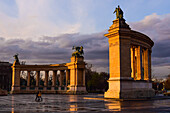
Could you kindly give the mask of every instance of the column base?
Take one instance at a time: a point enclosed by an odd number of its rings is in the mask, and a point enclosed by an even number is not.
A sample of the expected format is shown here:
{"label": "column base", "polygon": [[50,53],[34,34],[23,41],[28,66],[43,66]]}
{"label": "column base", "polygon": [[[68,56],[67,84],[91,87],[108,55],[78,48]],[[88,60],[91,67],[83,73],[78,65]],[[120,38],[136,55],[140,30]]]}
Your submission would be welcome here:
{"label": "column base", "polygon": [[35,90],[38,91],[39,89],[38,85],[37,87],[36,85]]}
{"label": "column base", "polygon": [[53,87],[52,85],[51,90],[54,91],[55,89],[54,85]]}
{"label": "column base", "polygon": [[129,81],[125,80],[117,80],[113,81],[108,81],[109,83],[109,88],[107,92],[105,92],[104,97],[107,98],[124,99],[134,99],[147,98],[151,98],[155,96],[155,92],[152,88],[152,83],[147,81],[142,80],[138,81],[130,80]]}
{"label": "column base", "polygon": [[13,86],[12,85],[11,92],[9,93],[14,94],[20,93],[20,86]]}
{"label": "column base", "polygon": [[140,99],[151,98],[155,96],[155,91],[151,89],[141,89],[137,90],[138,89],[134,90],[130,90],[120,91],[116,91],[112,90],[105,92],[104,97],[105,98],[121,99]]}
{"label": "column base", "polygon": [[4,90],[0,89],[0,96],[7,96],[8,94],[7,90]]}
{"label": "column base", "polygon": [[47,89],[46,85],[43,89],[45,92]]}
{"label": "column base", "polygon": [[67,93],[70,94],[87,94],[86,87],[84,86],[69,86],[69,90],[67,90]]}
{"label": "column base", "polygon": [[58,88],[59,92],[61,90],[61,86],[59,86]]}
{"label": "column base", "polygon": [[64,90],[67,91],[67,86],[66,87],[65,85]]}
{"label": "column base", "polygon": [[27,85],[26,90],[30,90],[30,87],[28,86]]}

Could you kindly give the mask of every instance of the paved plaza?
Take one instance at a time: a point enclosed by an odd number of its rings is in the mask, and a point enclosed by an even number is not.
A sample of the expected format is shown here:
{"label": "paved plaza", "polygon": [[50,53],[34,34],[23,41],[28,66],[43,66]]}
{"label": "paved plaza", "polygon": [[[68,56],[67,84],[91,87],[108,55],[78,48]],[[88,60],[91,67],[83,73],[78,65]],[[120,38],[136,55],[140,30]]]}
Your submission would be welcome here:
{"label": "paved plaza", "polygon": [[55,112],[98,112],[106,112],[104,113],[111,112],[126,112],[124,113],[131,112],[137,112],[141,113],[145,112],[149,113],[156,112],[170,112],[170,99],[160,99],[150,100],[130,101],[116,101],[112,99],[104,99],[102,94],[98,94],[92,95],[93,94],[87,95],[70,95],[44,94],[42,96],[44,101],[40,102],[35,102],[35,95],[31,94],[26,94],[24,95],[18,95],[0,96],[0,113],[39,113],[44,112],[48,113]]}

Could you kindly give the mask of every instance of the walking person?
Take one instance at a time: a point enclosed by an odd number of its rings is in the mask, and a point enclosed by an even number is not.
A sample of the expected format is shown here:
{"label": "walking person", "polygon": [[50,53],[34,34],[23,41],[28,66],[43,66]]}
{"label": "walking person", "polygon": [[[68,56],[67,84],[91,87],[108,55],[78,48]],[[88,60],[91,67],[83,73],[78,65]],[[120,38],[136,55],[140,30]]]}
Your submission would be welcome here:
{"label": "walking person", "polygon": [[38,101],[39,96],[38,98],[39,90],[36,94],[35,102],[36,101]]}
{"label": "walking person", "polygon": [[38,94],[39,101],[42,101],[41,92],[40,90]]}
{"label": "walking person", "polygon": [[35,101],[39,102],[42,101],[41,92],[42,91],[38,91],[36,94],[36,96]]}

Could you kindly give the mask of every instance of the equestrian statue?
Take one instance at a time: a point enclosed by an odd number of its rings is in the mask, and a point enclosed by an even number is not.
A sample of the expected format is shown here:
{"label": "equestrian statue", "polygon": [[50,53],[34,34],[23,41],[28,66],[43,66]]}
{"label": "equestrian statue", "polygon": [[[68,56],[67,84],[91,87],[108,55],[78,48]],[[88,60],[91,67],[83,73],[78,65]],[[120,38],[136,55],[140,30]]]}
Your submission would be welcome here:
{"label": "equestrian statue", "polygon": [[78,57],[83,56],[84,52],[83,50],[83,46],[79,47],[80,46],[75,47],[77,46],[73,46],[72,50],[76,50],[72,53],[72,56]]}

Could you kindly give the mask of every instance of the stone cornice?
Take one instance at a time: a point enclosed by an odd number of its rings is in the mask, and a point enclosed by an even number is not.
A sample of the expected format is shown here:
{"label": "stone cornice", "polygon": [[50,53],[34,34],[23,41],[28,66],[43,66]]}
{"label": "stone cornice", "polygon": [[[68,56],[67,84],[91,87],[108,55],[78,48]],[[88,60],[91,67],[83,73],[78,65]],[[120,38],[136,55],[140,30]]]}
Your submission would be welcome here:
{"label": "stone cornice", "polygon": [[115,37],[119,36],[121,39],[126,37],[130,37],[131,39],[131,43],[133,46],[133,43],[137,44],[136,42],[140,41],[138,42],[146,47],[150,47],[149,48],[153,47],[154,43],[148,36],[142,33],[132,30],[131,29],[128,24],[126,24],[125,20],[116,19],[115,21],[114,19],[112,26],[111,24],[109,31],[108,29],[108,33],[103,36],[105,36],[110,39],[114,37]]}
{"label": "stone cornice", "polygon": [[63,64],[54,64],[52,65],[18,65],[12,66],[12,68],[15,67],[15,69],[18,69],[22,71],[41,71],[50,70],[48,71],[53,70],[66,70],[68,67]]}
{"label": "stone cornice", "polygon": [[132,46],[134,43],[134,45],[139,44],[149,48],[153,47],[154,43],[148,36],[136,31],[131,30],[127,29],[120,29],[116,31],[114,31],[104,35],[105,36],[108,38],[109,38],[109,40],[114,37],[118,36],[122,39],[125,39],[127,37],[131,37],[129,38],[131,41]]}
{"label": "stone cornice", "polygon": [[148,36],[139,32],[131,30],[131,39],[139,40],[140,41],[148,43],[152,48],[154,44],[154,43]]}

